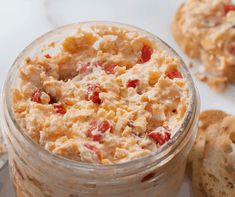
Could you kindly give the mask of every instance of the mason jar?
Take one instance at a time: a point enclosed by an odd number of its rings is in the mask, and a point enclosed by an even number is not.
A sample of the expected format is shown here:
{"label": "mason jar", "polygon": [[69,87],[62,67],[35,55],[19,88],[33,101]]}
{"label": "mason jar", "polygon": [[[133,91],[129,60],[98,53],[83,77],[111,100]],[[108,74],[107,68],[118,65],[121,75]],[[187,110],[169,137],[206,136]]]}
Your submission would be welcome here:
{"label": "mason jar", "polygon": [[[25,49],[17,58],[7,75],[2,93],[1,120],[1,124],[8,150],[10,175],[17,197],[121,197],[175,197],[179,191],[184,175],[187,157],[194,142],[197,131],[198,116],[200,103],[198,94],[190,74],[184,63],[175,51],[159,38],[141,29],[131,26],[117,23],[107,22],[84,22],[65,26],[52,31],[44,35],[36,40]],[[27,57],[33,57],[40,56],[42,52],[41,49],[53,42],[59,45],[66,37],[74,32],[80,27],[87,27],[96,24],[120,27],[146,35],[156,42],[157,46],[165,50],[173,56],[175,56],[181,60],[181,71],[188,82],[190,99],[189,98],[188,109],[184,118],[181,126],[168,143],[156,151],[148,155],[141,158],[123,163],[107,165],[101,164],[85,163],[71,160],[52,154],[33,141],[22,131],[15,118],[11,103],[11,91],[13,87],[19,86],[19,81],[18,70],[20,66]],[[57,51],[56,47],[52,50]]]}

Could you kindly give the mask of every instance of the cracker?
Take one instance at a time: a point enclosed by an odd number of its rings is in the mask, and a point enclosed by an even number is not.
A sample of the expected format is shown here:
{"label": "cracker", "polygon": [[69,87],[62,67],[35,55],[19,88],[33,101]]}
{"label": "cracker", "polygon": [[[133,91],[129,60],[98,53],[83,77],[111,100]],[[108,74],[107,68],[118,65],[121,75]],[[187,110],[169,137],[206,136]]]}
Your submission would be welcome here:
{"label": "cracker", "polygon": [[213,124],[223,120],[228,114],[220,110],[208,110],[203,112],[202,112],[199,117],[199,121],[200,121],[199,125],[199,129],[205,130],[209,126]]}
{"label": "cracker", "polygon": [[222,120],[228,115],[222,111],[218,110],[207,110],[209,111],[202,112],[200,115],[199,129],[195,143],[190,153],[189,158],[189,165],[191,166],[192,172],[192,184],[194,193],[196,197],[204,197],[208,196],[207,191],[205,191],[204,185],[202,179],[204,171],[202,171],[204,162],[205,153],[205,149],[207,142],[208,144],[207,139],[208,135],[215,136],[217,135],[217,131],[220,126],[219,125]]}
{"label": "cracker", "polygon": [[200,170],[202,166],[202,162],[204,149],[205,143],[206,140],[204,131],[200,131],[198,135],[194,146],[190,154],[190,156],[189,160],[191,160],[192,178],[192,182],[193,190],[194,194],[198,197],[202,197],[206,196],[203,188],[201,184],[201,178],[200,174],[201,172]]}
{"label": "cracker", "polygon": [[218,197],[234,197],[235,195],[235,145],[230,138],[230,134],[235,132],[235,116],[229,116],[224,118],[222,122],[212,125],[214,130],[208,130],[206,139],[206,143],[204,153],[203,166],[201,169],[201,179],[204,190],[209,196]]}

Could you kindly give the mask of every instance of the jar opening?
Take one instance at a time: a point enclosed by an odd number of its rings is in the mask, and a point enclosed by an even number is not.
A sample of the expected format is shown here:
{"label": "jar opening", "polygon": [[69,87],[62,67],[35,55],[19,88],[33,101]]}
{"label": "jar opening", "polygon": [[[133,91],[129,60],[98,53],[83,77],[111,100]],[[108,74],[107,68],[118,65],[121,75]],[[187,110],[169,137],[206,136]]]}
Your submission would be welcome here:
{"label": "jar opening", "polygon": [[[144,162],[146,166],[146,162],[150,164],[154,163],[158,163],[167,158],[168,154],[172,152],[180,143],[187,135],[190,130],[190,128],[194,123],[195,117],[198,113],[199,106],[197,94],[194,83],[189,71],[183,61],[177,53],[166,43],[156,36],[141,29],[136,27],[118,23],[109,22],[105,22],[87,22],[76,24],[68,25],[61,27],[46,34],[42,36],[36,40],[23,50],[23,52],[18,56],[13,65],[9,71],[4,85],[2,97],[2,112],[4,119],[7,119],[9,125],[13,125],[14,128],[19,131],[17,134],[18,135],[25,139],[31,148],[36,150],[39,154],[45,158],[49,158],[55,162],[60,164],[73,166],[74,168],[91,169],[109,170],[110,168],[121,169],[128,167],[132,165],[138,166],[139,170],[142,167]],[[19,66],[19,62],[22,62],[25,57],[33,47],[37,47],[36,46],[55,34],[59,34],[65,30],[63,29],[70,29],[77,28],[84,25],[94,25],[92,24],[101,25],[116,26],[127,29],[131,31],[137,31],[146,35],[152,39],[157,43],[159,47],[165,50],[174,56],[180,59],[182,71],[188,82],[190,99],[189,100],[188,107],[181,125],[175,135],[163,146],[156,151],[137,159],[121,163],[115,164],[97,164],[81,162],[68,159],[58,155],[54,155],[44,149],[40,145],[36,143],[24,133],[18,124],[15,118],[14,113],[11,106],[11,102],[9,98],[11,97],[11,90],[12,84],[14,84],[17,77],[17,70]]]}

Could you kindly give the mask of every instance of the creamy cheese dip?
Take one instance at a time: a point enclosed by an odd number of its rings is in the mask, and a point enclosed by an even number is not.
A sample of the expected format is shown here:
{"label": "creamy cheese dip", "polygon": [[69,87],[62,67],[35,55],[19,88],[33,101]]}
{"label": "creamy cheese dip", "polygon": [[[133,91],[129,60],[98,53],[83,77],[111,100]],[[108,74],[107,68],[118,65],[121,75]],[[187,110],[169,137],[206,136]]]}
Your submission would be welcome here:
{"label": "creamy cheese dip", "polygon": [[94,163],[111,164],[124,162],[145,156],[158,149],[172,137],[183,121],[189,102],[189,91],[186,79],[181,72],[181,63],[178,58],[155,46],[155,42],[146,36],[136,32],[132,32],[121,28],[98,25],[92,27],[92,30],[78,29],[77,33],[66,38],[61,45],[60,51],[56,54],[44,54],[40,57],[28,58],[19,70],[20,80],[20,85],[12,90],[12,103],[16,119],[23,130],[30,138],[52,153],[75,160]]}

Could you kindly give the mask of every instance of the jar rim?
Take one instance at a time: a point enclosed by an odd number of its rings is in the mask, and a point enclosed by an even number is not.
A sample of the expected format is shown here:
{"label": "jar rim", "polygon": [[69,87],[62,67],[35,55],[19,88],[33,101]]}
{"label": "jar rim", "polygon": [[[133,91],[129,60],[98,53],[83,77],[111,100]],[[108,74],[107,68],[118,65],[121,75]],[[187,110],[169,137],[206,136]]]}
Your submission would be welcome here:
{"label": "jar rim", "polygon": [[[179,138],[187,135],[190,129],[186,130],[186,128],[192,124],[194,117],[198,114],[199,108],[199,98],[197,90],[195,86],[191,75],[189,71],[184,62],[177,52],[161,39],[157,36],[149,32],[138,27],[121,23],[116,22],[104,21],[88,21],[86,22],[82,22],[70,24],[54,29],[44,34],[35,40],[30,44],[19,54],[11,67],[8,72],[4,84],[2,94],[2,113],[4,121],[6,121],[5,116],[7,115],[4,113],[8,113],[10,123],[15,127],[20,135],[29,143],[32,148],[36,148],[38,152],[44,156],[49,158],[54,161],[58,163],[71,166],[75,168],[84,169],[108,170],[112,168],[120,169],[134,165],[140,165],[144,163],[143,161],[151,160],[151,163],[161,162],[165,158],[167,158],[167,154],[170,150],[176,143]],[[14,113],[11,106],[11,99],[7,99],[12,94],[10,94],[12,78],[12,74],[17,70],[17,66],[20,59],[22,59],[33,46],[51,36],[54,34],[59,32],[66,28],[83,26],[84,24],[89,26],[93,25],[116,26],[141,33],[143,33],[151,38],[158,44],[160,44],[163,49],[180,60],[181,68],[185,77],[186,77],[189,88],[190,99],[188,105],[187,110],[180,126],[176,131],[173,137],[163,146],[157,150],[147,155],[133,160],[115,164],[105,164],[89,163],[72,160],[58,155],[53,154],[42,147],[31,139],[23,130],[19,125],[16,120]]]}

